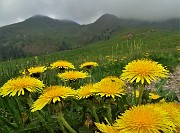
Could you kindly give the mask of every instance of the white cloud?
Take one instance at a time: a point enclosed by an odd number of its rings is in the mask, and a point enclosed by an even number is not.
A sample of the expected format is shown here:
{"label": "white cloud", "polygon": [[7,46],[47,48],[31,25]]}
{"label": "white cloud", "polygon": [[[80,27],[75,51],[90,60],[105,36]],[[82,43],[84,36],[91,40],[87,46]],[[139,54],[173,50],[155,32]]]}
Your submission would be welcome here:
{"label": "white cloud", "polygon": [[106,13],[110,13],[122,18],[133,18],[147,20],[156,20],[167,19],[176,17],[180,17],[180,0],[0,0],[0,26],[10,24],[18,21],[23,20],[34,15],[40,14],[49,16],[54,18],[61,19],[69,19],[73,20],[82,24],[92,22],[102,15]]}

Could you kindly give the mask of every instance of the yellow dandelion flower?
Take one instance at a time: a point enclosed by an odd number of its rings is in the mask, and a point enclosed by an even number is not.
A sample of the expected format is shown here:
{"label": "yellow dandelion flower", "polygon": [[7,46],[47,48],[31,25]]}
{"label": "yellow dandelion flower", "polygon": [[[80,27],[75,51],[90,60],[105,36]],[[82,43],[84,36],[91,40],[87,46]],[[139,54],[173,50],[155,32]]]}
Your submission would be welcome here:
{"label": "yellow dandelion flower", "polygon": [[61,99],[64,99],[70,96],[74,96],[75,95],[75,91],[70,88],[70,87],[61,86],[55,85],[57,86],[51,86],[46,88],[40,96],[34,103],[32,106],[32,108],[31,112],[38,111],[36,110],[41,110],[45,105],[52,102],[54,103],[58,101],[61,101]]}
{"label": "yellow dandelion flower", "polygon": [[160,103],[153,105],[156,106],[160,107],[167,112],[168,112],[168,114],[172,121],[175,125],[176,126],[180,128],[180,110],[178,110],[178,109],[174,107],[174,103]]}
{"label": "yellow dandelion flower", "polygon": [[98,63],[94,62],[86,62],[82,64],[81,63],[80,68],[85,68],[83,67],[90,69],[91,67],[95,67],[98,66]]}
{"label": "yellow dandelion flower", "polygon": [[77,95],[79,99],[83,98],[87,98],[93,95],[94,93],[94,88],[93,84],[88,84],[84,86],[79,87],[81,88],[77,90]]}
{"label": "yellow dandelion flower", "polygon": [[37,73],[42,73],[43,72],[48,68],[44,66],[38,66],[37,67],[33,67],[26,69],[31,73],[29,74]]}
{"label": "yellow dandelion flower", "polygon": [[172,106],[180,111],[180,103],[171,102],[171,104]]}
{"label": "yellow dandelion flower", "polygon": [[154,93],[149,93],[149,98],[152,99],[157,99],[161,97],[161,96],[158,95]]}
{"label": "yellow dandelion flower", "polygon": [[[38,77],[38,74],[43,73],[46,69],[47,71],[47,67],[43,66],[39,66],[35,67],[31,67],[27,69],[23,70],[25,71],[19,71],[23,74],[26,75],[30,75],[35,76],[33,77]],[[40,75],[39,74],[39,76],[40,76]],[[37,76],[36,76],[36,75],[37,75]]]}
{"label": "yellow dandelion flower", "polygon": [[101,123],[95,123],[96,127],[103,133],[119,133],[116,129],[115,127],[108,125],[103,124],[105,123],[99,124]]}
{"label": "yellow dandelion flower", "polygon": [[66,69],[70,68],[74,69],[75,68],[73,64],[67,61],[61,60],[54,62],[51,64],[49,65],[53,68],[51,69],[55,68]]}
{"label": "yellow dandelion flower", "polygon": [[43,85],[42,81],[38,80],[38,79],[27,76],[23,76],[25,77],[19,77],[12,79],[11,79],[0,88],[0,95],[4,96],[8,95],[12,96],[16,95],[17,92],[19,97],[19,95],[24,95],[25,90],[26,91],[31,92],[35,92],[37,91],[42,90],[43,86],[44,88],[44,83]]}
{"label": "yellow dandelion flower", "polygon": [[141,106],[133,107],[129,110],[127,110],[120,116],[119,117],[113,125],[120,133],[158,133],[163,132],[165,133],[175,131],[175,126],[169,117],[167,112],[160,108],[161,107],[156,107],[144,105]]}
{"label": "yellow dandelion flower", "polygon": [[83,79],[89,77],[88,73],[79,71],[67,71],[63,73],[59,73],[58,76],[58,77],[63,79],[64,80],[73,80],[74,81],[78,79]]}
{"label": "yellow dandelion flower", "polygon": [[111,97],[110,96],[113,98],[116,96],[121,97],[121,95],[125,94],[125,88],[126,86],[124,82],[120,79],[116,77],[110,76],[108,77],[107,77],[103,79],[99,82],[94,85],[95,88],[95,92],[101,96]]}
{"label": "yellow dandelion flower", "polygon": [[168,70],[167,70],[160,64],[159,64],[156,62],[146,59],[143,59],[139,60],[135,60],[129,63],[125,66],[125,70],[123,70],[123,73],[121,75],[121,79],[124,80],[130,81],[131,83],[136,80],[136,84],[137,83],[141,81],[141,82],[143,85],[146,80],[150,85],[150,82],[160,78],[165,78],[169,76],[167,76],[168,74]]}

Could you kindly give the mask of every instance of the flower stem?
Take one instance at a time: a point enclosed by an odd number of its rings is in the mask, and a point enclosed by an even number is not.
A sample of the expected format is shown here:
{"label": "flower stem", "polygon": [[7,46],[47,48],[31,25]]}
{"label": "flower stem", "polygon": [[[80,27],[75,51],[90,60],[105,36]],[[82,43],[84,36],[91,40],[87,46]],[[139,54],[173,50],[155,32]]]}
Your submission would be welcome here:
{"label": "flower stem", "polygon": [[107,105],[107,113],[108,119],[110,123],[111,124],[112,124],[112,120],[111,107],[111,101],[110,99]]}
{"label": "flower stem", "polygon": [[136,92],[136,88],[135,86],[133,90],[134,96],[133,94],[134,98],[133,97],[134,101],[134,105],[138,104],[137,103],[137,99],[136,94],[137,96]]}
{"label": "flower stem", "polygon": [[61,120],[59,119],[58,118],[58,122],[63,132],[63,133],[67,133],[65,129]]}
{"label": "flower stem", "polygon": [[64,118],[64,116],[62,111],[61,111],[59,112],[58,113],[58,121],[61,122],[62,122],[62,123],[70,132],[71,133],[77,133],[68,123]]}
{"label": "flower stem", "polygon": [[99,123],[100,122],[97,114],[94,106],[91,102],[90,105],[90,106],[92,110],[92,113],[95,119],[95,121]]}
{"label": "flower stem", "polygon": [[88,71],[90,71],[89,75],[90,73],[90,83],[92,83],[92,74],[91,70]]}
{"label": "flower stem", "polygon": [[139,97],[138,101],[138,105],[141,105],[142,101],[142,98],[145,87],[143,84],[140,84]]}

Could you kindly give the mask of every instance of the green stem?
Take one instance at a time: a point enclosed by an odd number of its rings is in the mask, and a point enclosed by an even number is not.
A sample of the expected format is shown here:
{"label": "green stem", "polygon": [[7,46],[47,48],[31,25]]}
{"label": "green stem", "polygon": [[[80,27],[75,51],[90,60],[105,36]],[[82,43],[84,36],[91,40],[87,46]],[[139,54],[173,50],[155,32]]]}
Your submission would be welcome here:
{"label": "green stem", "polygon": [[89,70],[90,72],[89,71],[90,77],[90,83],[92,83],[92,77],[91,70]]}
{"label": "green stem", "polygon": [[63,133],[67,133],[65,129],[61,120],[59,119],[58,118],[58,122],[63,132]]}
{"label": "green stem", "polygon": [[90,105],[90,106],[92,110],[93,115],[95,119],[95,121],[99,123],[100,122],[97,114],[94,106],[91,102]]}
{"label": "green stem", "polygon": [[111,101],[110,99],[107,105],[107,113],[108,119],[110,123],[111,124],[112,124],[112,120],[111,107]]}
{"label": "green stem", "polygon": [[61,121],[64,126],[71,132],[69,133],[77,133],[68,123],[64,118],[63,112],[61,110],[58,114],[58,121]]}
{"label": "green stem", "polygon": [[137,101],[136,94],[137,96],[136,92],[136,88],[135,86],[133,90],[134,92],[134,105],[138,104],[137,103]]}
{"label": "green stem", "polygon": [[[38,118],[42,124],[43,124],[46,129],[47,127],[47,129],[50,133],[54,133],[54,130],[48,125],[44,119],[39,113],[37,110],[35,113],[34,111],[34,114],[37,118],[38,116]],[[33,98],[32,100],[31,95],[27,96],[26,95],[26,99],[29,106],[31,107],[33,103]]]}
{"label": "green stem", "polygon": [[142,101],[142,98],[145,87],[143,84],[140,84],[139,97],[138,101],[138,105],[141,105]]}

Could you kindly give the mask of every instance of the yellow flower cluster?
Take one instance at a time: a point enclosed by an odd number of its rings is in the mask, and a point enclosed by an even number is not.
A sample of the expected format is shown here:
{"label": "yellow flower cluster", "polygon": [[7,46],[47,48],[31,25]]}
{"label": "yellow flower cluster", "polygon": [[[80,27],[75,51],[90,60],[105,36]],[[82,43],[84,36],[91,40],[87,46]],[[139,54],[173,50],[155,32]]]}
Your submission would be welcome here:
{"label": "yellow flower cluster", "polygon": [[[114,98],[121,97],[126,94],[126,85],[124,81],[125,80],[129,81],[130,83],[134,82],[143,84],[148,83],[150,84],[151,82],[160,78],[166,78],[168,74],[168,70],[165,69],[162,65],[150,60],[146,59],[139,60],[135,60],[127,64],[120,77],[110,76],[103,78],[99,82],[95,83],[88,83],[76,90],[74,90],[70,87],[58,85],[50,86],[42,90],[45,86],[42,81],[38,80],[38,79],[27,76],[26,75],[26,71],[23,72],[25,75],[24,77],[18,77],[10,80],[6,83],[0,88],[0,96],[8,96],[23,95],[28,92],[42,91],[41,95],[39,97],[33,104],[31,108],[31,113],[41,109],[48,104],[53,103],[59,102],[68,97],[75,97],[78,99],[88,98],[94,95],[102,97],[107,97]],[[118,117],[112,125],[112,119],[110,124],[106,125],[106,124],[95,123],[96,127],[103,133],[141,133],[176,132],[177,129],[180,129],[180,105],[175,103],[169,103],[164,102],[156,104],[151,104],[143,105],[135,106],[126,111]],[[78,79],[83,79],[91,76],[87,73],[82,71],[66,71],[63,73],[58,73],[58,77],[66,81],[75,81]],[[74,68],[74,64],[73,66],[72,63],[65,61],[61,60],[53,63],[51,65],[52,68],[58,68],[63,70],[70,68]],[[39,73],[43,72],[48,68],[42,66],[28,68],[29,75],[35,73]],[[89,68],[98,66],[97,62],[86,62],[82,64],[81,63],[80,68]],[[149,99],[157,99],[161,97],[153,93],[149,93]],[[136,94],[136,98],[142,96],[144,90],[142,91],[135,90]]]}

